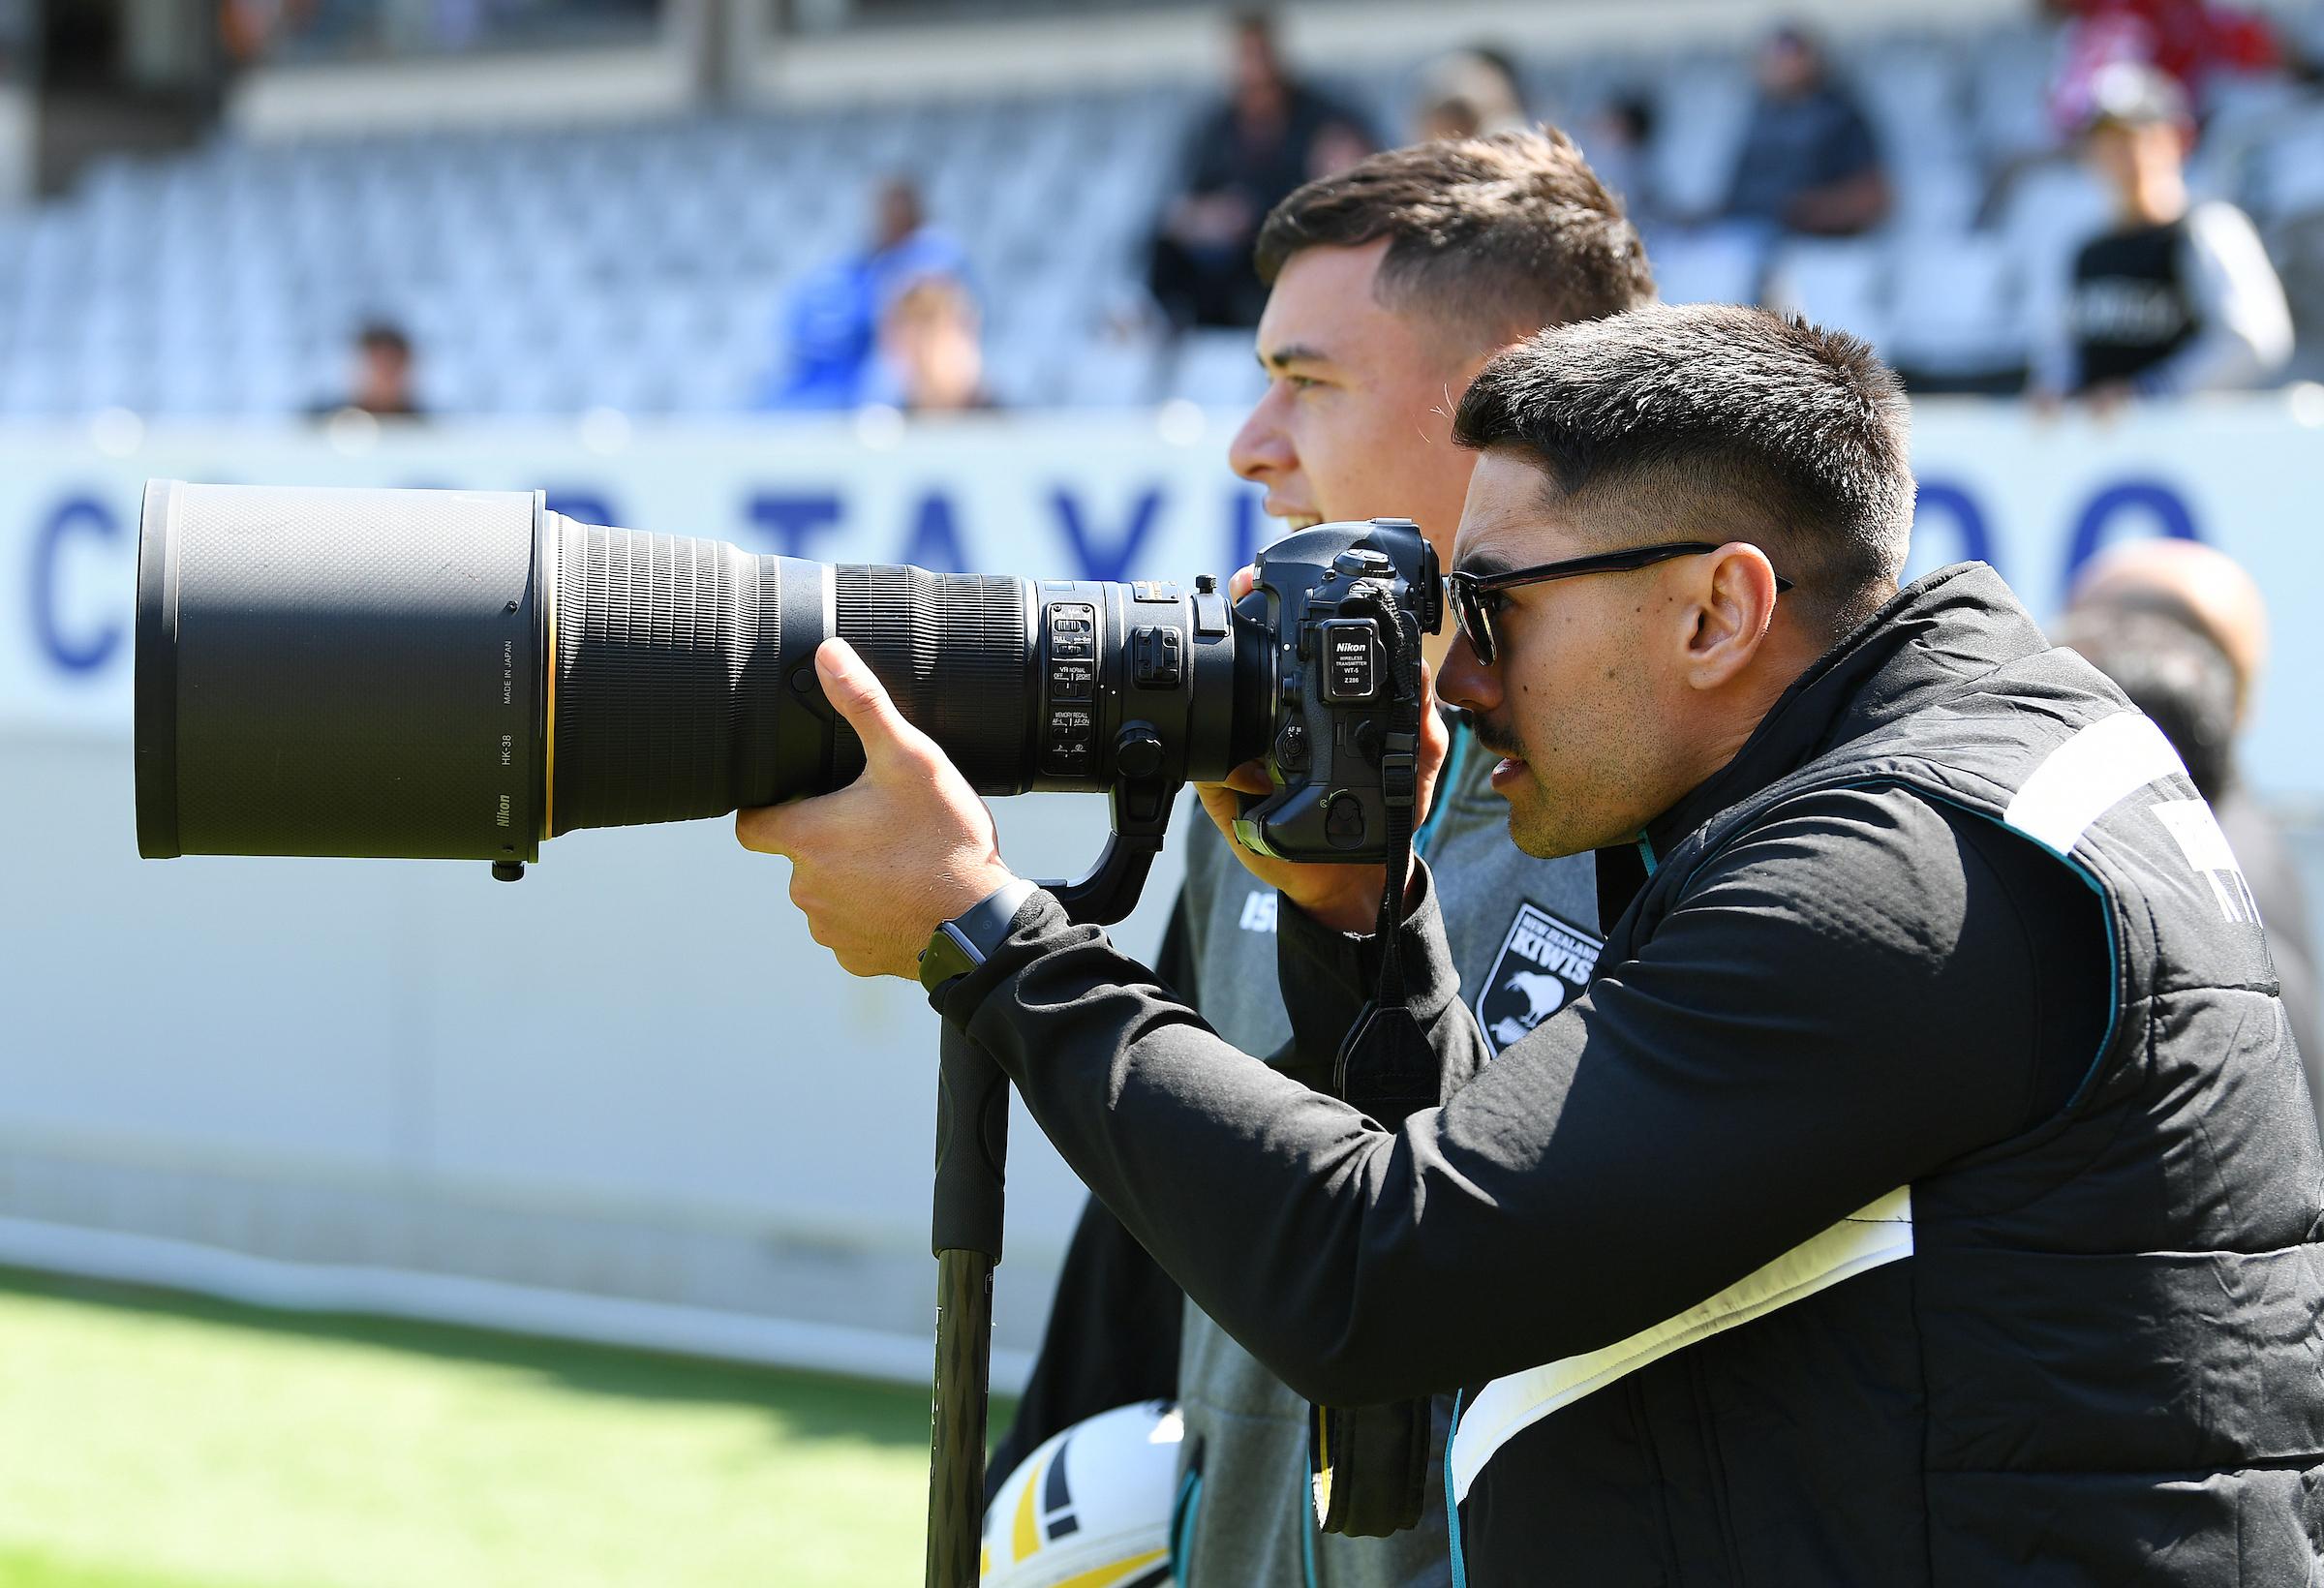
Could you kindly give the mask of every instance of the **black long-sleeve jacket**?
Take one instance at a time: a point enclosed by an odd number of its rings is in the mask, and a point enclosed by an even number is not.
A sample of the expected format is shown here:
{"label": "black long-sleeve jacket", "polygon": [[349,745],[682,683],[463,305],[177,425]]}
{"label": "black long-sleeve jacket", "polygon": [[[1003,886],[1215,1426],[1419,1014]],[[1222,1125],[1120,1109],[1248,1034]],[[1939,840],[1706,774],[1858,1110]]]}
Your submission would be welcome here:
{"label": "black long-sleeve jacket", "polygon": [[[1390,1131],[1224,1046],[1140,968],[1036,895],[1008,945],[941,1005],[1002,1063],[1065,1158],[1198,1303],[1294,1387],[1324,1404],[1359,1405],[1459,1387],[1503,1420],[1452,1480],[1477,1581],[1532,1581],[1546,1551],[1587,1582],[2122,1581],[2145,1568],[2156,1537],[2178,1538],[2176,1581],[2233,1582],[2232,1562],[2311,1557],[2264,1477],[2324,1467],[2324,1392],[2307,1373],[2324,1295],[2313,1253],[2320,1155],[2262,941],[2181,797],[2152,824],[2126,799],[2145,787],[2186,793],[2140,737],[2101,727],[2123,702],[2070,654],[2051,653],[1987,569],[1923,580],[1794,686],[1730,765],[1646,831],[1634,898],[1613,882],[1608,949],[1587,992],[1503,1054],[1448,1104]],[[1365,990],[1364,947],[1284,913],[1281,949],[1297,1041],[1329,1054]],[[2006,1355],[1954,1380],[1931,1361],[1972,1362],[2033,1322],[2131,1381],[2200,1370],[2204,1386],[2135,1420],[2052,1361],[2001,1390]],[[1408,943],[1426,969],[1414,1003],[1442,1050],[1476,1041],[1423,902]],[[2253,1263],[2254,1315],[2188,1291],[2180,1267],[2141,1254],[2214,1252]],[[1765,1278],[1834,1236],[1896,1218],[1905,1235],[1769,1292]],[[2069,832],[2010,801],[2094,775],[2125,783]],[[2223,1514],[2252,1542],[2220,1543],[2220,1522],[2157,1477],[2160,1465],[2253,1489]],[[2149,1189],[2206,1136],[2249,1149],[2177,1200]],[[2064,1509],[2082,1519],[2053,1541],[2051,1575],[2011,1577],[2008,1563]],[[2142,1303],[2145,1333],[2121,1341],[2122,1310]],[[2090,1471],[2139,1446],[2144,1471]],[[1551,1385],[1512,1414],[1510,1388]]]}
{"label": "black long-sleeve jacket", "polygon": [[[1707,1294],[1915,1173],[2016,1130],[2058,1103],[2089,1063],[2105,1022],[2104,953],[2098,909],[2085,889],[2006,862],[2016,840],[1893,791],[1832,796],[1728,856],[1716,884],[1652,956],[1595,985],[1585,1002],[1495,1060],[1451,1103],[1391,1131],[1224,1045],[1147,971],[1037,895],[1006,952],[1017,970],[980,1001],[968,1028],[999,1057],[1069,1164],[1200,1304],[1312,1400],[1356,1406],[1451,1389],[1622,1335]],[[1369,992],[1369,947],[1286,910],[1278,930],[1297,1039],[1328,1060]],[[1423,974],[1414,1005],[1444,1049],[1482,1042],[1460,1000],[1430,893],[1405,930]],[[1887,830],[1886,864],[1853,896],[1821,877],[1853,824]],[[1960,856],[1948,874],[1914,876],[1914,850],[1935,844]],[[1971,914],[1989,909],[2009,925],[1962,936]],[[1869,1038],[1896,1062],[1864,1063]]]}

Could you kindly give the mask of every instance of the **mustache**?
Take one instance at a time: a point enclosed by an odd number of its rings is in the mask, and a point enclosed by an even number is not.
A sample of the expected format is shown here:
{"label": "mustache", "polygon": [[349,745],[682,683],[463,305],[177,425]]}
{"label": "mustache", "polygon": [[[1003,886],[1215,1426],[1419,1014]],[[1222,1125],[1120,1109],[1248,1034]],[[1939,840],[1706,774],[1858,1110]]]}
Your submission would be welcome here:
{"label": "mustache", "polygon": [[1529,760],[1513,722],[1487,718],[1472,711],[1463,714],[1482,748],[1499,756],[1518,760]]}

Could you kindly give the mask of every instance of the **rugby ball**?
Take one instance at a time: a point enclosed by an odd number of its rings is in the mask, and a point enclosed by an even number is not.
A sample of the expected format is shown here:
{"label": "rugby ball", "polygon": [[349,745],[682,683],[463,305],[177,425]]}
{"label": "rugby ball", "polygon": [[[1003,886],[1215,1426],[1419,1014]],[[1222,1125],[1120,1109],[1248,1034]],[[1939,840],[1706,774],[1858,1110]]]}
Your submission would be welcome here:
{"label": "rugby ball", "polygon": [[1113,1409],[1073,1425],[1039,1446],[1002,1484],[985,1516],[980,1588],[1161,1588],[1172,1581],[1167,1542],[1183,1428],[1176,1406],[1155,1400]]}

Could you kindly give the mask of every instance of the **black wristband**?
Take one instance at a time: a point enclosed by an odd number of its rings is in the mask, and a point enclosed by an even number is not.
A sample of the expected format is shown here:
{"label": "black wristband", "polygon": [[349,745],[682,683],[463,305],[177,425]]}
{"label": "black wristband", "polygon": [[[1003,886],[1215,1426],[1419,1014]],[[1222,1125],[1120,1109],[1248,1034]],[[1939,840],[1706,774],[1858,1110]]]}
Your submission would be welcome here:
{"label": "black wristband", "polygon": [[932,995],[939,995],[948,984],[983,964],[1007,937],[1017,912],[1039,885],[1021,878],[1002,885],[958,916],[938,926],[919,958],[919,981]]}

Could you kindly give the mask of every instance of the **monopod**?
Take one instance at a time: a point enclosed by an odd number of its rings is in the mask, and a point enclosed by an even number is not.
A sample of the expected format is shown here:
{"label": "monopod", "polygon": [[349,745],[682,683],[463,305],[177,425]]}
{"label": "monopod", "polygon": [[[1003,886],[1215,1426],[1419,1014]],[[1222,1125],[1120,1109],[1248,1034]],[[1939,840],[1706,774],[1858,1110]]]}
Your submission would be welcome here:
{"label": "monopod", "polygon": [[[1002,1252],[1009,1084],[993,1058],[948,1022],[941,1032],[932,1248],[938,1264],[936,1334],[932,1401],[932,1441],[925,1588],[976,1588],[979,1579],[990,1375],[994,1273]],[[1163,839],[1177,784],[1158,778],[1123,778],[1112,790],[1113,834],[1094,870],[1079,882],[1046,884],[1075,922],[1115,925],[1132,910]]]}

